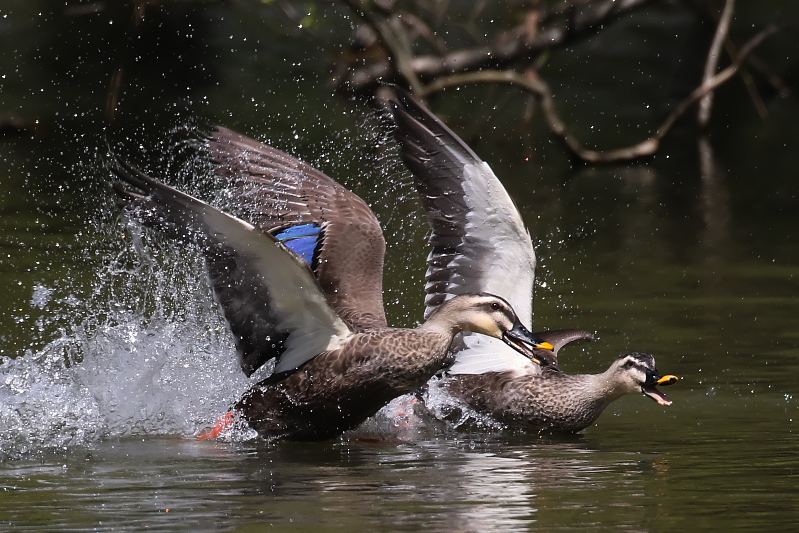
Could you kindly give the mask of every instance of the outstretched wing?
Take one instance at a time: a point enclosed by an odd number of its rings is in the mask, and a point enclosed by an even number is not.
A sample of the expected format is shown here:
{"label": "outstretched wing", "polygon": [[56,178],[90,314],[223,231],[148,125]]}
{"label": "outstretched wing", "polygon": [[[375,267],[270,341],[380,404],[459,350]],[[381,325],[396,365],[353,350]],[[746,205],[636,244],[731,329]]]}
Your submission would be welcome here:
{"label": "outstretched wing", "polygon": [[116,160],[111,170],[129,185],[115,184],[115,189],[123,200],[125,212],[146,225],[159,229],[173,238],[198,244],[205,256],[213,290],[234,335],[242,368],[248,376],[270,359],[277,358],[274,373],[293,370],[323,351],[335,348],[352,333],[326,301],[325,297],[307,263],[273,236],[208,204],[153,179],[124,161]]}
{"label": "outstretched wing", "polygon": [[220,126],[212,135],[209,145],[212,157],[219,163],[216,172],[226,183],[225,193],[230,196],[257,228],[271,233],[296,250],[302,249],[330,305],[355,330],[386,326],[382,295],[382,281],[385,243],[381,228],[374,214],[361,198],[312,167],[281,151]]}
{"label": "outstretched wing", "polygon": [[412,172],[432,229],[430,240],[432,248],[428,260],[426,297],[427,313],[450,297],[464,293],[487,292],[501,296],[509,301],[525,326],[532,327],[532,296],[536,261],[531,239],[512,200],[492,170],[456,135],[436,117],[406,94],[398,91],[393,108],[397,126],[396,135],[401,147],[401,157]]}
{"label": "outstretched wing", "polygon": [[[523,324],[532,330],[532,309],[534,274],[536,262],[531,239],[512,200],[492,170],[454,133],[435,116],[399,89],[393,105],[393,113],[397,127],[395,134],[401,148],[401,157],[415,177],[415,184],[427,213],[432,232],[430,238],[432,249],[428,257],[426,315],[447,299],[457,294],[483,292],[496,294],[509,301]],[[456,361],[450,371],[454,373],[479,373],[527,368],[537,372],[539,367],[500,341],[477,335],[465,335],[452,345],[456,353]]]}

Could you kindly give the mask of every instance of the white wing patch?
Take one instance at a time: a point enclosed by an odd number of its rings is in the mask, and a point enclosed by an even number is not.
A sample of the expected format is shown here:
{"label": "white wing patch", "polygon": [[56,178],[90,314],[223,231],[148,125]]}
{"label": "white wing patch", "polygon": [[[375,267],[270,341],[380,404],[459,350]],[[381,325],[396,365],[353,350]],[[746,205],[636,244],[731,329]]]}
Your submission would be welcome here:
{"label": "white wing patch", "polygon": [[[428,218],[433,231],[430,241],[435,247],[429,255],[426,279],[426,317],[443,301],[458,294],[486,292],[503,297],[510,303],[523,325],[532,330],[535,256],[531,238],[513,201],[488,164],[483,161],[453,132],[434,115],[402,92],[398,92],[394,115],[398,126],[397,137],[402,147],[403,158],[416,177],[418,190],[428,210]],[[540,367],[502,342],[475,334],[462,337],[464,342],[452,344],[457,359],[449,372],[456,374],[477,374],[497,371],[540,372]]]}
{"label": "white wing patch", "polygon": [[464,334],[463,341],[466,347],[456,354],[456,361],[448,371],[451,374],[482,374],[490,372],[504,372],[508,371],[520,374],[532,373],[536,374],[540,373],[540,366],[520,354],[498,339],[478,334]]}
{"label": "white wing patch", "polygon": [[498,295],[509,301],[523,324],[532,329],[532,306],[535,264],[535,255],[531,239],[512,200],[487,163],[482,162],[478,165],[468,164],[463,167],[463,180],[464,198],[470,209],[467,216],[466,231],[467,246],[473,244],[478,249],[487,250],[478,259],[481,269],[477,290]]}

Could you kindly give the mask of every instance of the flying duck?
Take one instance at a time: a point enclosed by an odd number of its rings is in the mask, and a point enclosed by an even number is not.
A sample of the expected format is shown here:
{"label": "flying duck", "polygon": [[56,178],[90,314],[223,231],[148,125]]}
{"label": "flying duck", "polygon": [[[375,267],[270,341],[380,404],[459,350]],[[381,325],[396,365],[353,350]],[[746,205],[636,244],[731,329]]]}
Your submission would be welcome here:
{"label": "flying duck", "polygon": [[388,328],[382,302],[382,276],[385,240],[375,215],[361,198],[310,166],[281,151],[221,127],[213,132],[207,144],[228,198],[232,198],[250,221],[245,221],[160,182],[117,157],[110,168],[120,180],[113,185],[128,217],[182,242],[196,245],[204,256],[212,289],[234,337],[241,367],[248,376],[269,361],[276,361],[271,375],[250,388],[232,410],[266,439],[317,440],[331,438],[360,424],[397,396],[415,391],[453,360],[448,346],[457,332],[471,331],[494,337],[536,362],[535,349],[552,347],[526,330],[507,301],[484,291],[460,295],[439,306],[415,329]]}
{"label": "flying duck", "polygon": [[[536,260],[531,238],[513,202],[495,174],[463,141],[433,114],[398,88],[390,103],[396,125],[395,136],[399,144],[401,157],[414,176],[414,183],[426,211],[431,230],[426,279],[426,316],[431,316],[450,299],[475,291],[486,291],[501,296],[511,303],[524,327],[532,331],[534,271]],[[578,431],[592,424],[609,403],[626,394],[640,392],[665,406],[672,403],[657,387],[678,381],[675,376],[660,376],[651,354],[633,353],[621,356],[602,374],[568,375],[558,368],[558,351],[569,342],[594,339],[590,332],[581,330],[538,332],[538,337],[550,343],[551,349],[535,348],[536,358],[549,364],[538,365],[526,355],[509,349],[493,338],[465,333],[456,337],[451,345],[455,360],[441,383],[451,394],[479,413],[488,415],[510,426],[537,430]]]}

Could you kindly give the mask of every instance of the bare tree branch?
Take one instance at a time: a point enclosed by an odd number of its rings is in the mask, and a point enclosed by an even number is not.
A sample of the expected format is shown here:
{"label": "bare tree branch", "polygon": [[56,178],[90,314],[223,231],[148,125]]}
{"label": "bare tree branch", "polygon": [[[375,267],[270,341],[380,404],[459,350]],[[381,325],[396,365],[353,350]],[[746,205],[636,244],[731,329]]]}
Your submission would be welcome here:
{"label": "bare tree branch", "polygon": [[[488,68],[496,68],[506,66],[514,62],[533,59],[549,48],[567,45],[595,34],[613,22],[652,0],[607,0],[590,3],[581,16],[577,16],[572,3],[566,13],[573,13],[567,19],[566,23],[546,28],[537,28],[534,38],[530,38],[529,20],[525,20],[520,26],[498,37],[493,44],[461,49],[440,55],[412,56],[410,39],[404,34],[386,32],[380,29],[381,22],[357,0],[340,0],[373,27],[394,58],[398,60],[404,48],[409,54],[394,63],[400,74],[411,85],[415,85],[414,77],[423,80],[433,79],[439,76]],[[349,76],[340,80],[340,84],[346,84],[352,92],[362,91],[391,75],[392,69],[388,62],[382,61],[358,69]]]}
{"label": "bare tree branch", "polygon": [[[713,40],[708,53],[703,75],[703,85],[712,78],[716,71],[721,54],[721,49],[727,37],[734,10],[734,0],[726,0],[723,11],[715,32]],[[712,91],[705,94],[699,102],[697,119],[700,127],[706,127],[709,121],[712,107],[713,97]]]}
{"label": "bare tree branch", "polygon": [[569,130],[556,111],[552,93],[545,81],[539,77],[535,71],[529,69],[524,75],[512,70],[486,70],[478,72],[455,74],[437,79],[426,86],[420,96],[425,96],[451,86],[480,83],[499,83],[516,85],[524,88],[537,97],[550,130],[573,154],[584,161],[592,163],[605,163],[630,160],[653,155],[660,147],[662,141],[677,121],[697,102],[733,77],[739,70],[741,65],[748,55],[767,38],[777,32],[777,26],[770,26],[750,39],[742,48],[734,63],[717,74],[706,80],[678,105],[666,119],[653,136],[634,145],[607,151],[586,149]]}
{"label": "bare tree branch", "polygon": [[[413,58],[410,40],[406,38],[405,32],[401,22],[397,17],[390,17],[384,20],[379,20],[369,9],[365,9],[359,0],[340,0],[373,28],[390,53],[390,58],[397,73],[406,80],[413,91],[421,91],[422,86],[418,76],[410,64]],[[390,65],[385,64],[384,72],[391,72]]]}
{"label": "bare tree branch", "polygon": [[[448,50],[444,41],[431,29],[429,25],[420,18],[409,12],[403,11],[398,13],[399,16],[402,22],[415,31],[418,35],[422,37],[440,54],[446,54]],[[409,40],[413,41],[413,37]]]}

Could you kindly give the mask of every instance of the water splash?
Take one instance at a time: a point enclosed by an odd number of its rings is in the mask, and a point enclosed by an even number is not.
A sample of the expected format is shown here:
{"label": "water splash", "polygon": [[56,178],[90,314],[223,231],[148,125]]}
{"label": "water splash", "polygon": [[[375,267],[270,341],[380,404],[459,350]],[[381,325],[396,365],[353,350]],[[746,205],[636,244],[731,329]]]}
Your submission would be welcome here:
{"label": "water splash", "polygon": [[95,441],[104,435],[103,425],[96,422],[100,419],[99,408],[90,391],[77,380],[70,369],[64,363],[63,348],[69,349],[70,339],[58,339],[38,353],[28,353],[15,359],[4,358],[0,367],[0,439],[0,458],[23,456],[45,449],[65,449],[74,444],[82,444]]}
{"label": "water splash", "polygon": [[501,430],[506,427],[486,414],[477,412],[461,401],[449,394],[447,390],[448,377],[435,377],[428,382],[423,397],[424,404],[429,413],[438,420],[446,421],[454,427],[462,429]]}
{"label": "water splash", "polygon": [[228,410],[252,382],[239,370],[232,339],[212,299],[200,256],[154,242],[152,246],[143,244],[140,233],[124,233],[119,226],[100,228],[96,237],[104,248],[103,261],[89,277],[89,286],[82,291],[78,280],[70,287],[49,287],[39,284],[34,288],[30,304],[43,310],[42,329],[57,331],[54,339],[39,348],[31,348],[15,358],[6,357],[0,360],[0,458],[18,457],[49,450],[58,451],[104,439],[140,435],[193,435]]}
{"label": "water splash", "polygon": [[[97,150],[74,168],[72,174],[86,176],[81,194],[96,199],[88,202],[89,213],[80,214],[80,229],[73,242],[76,261],[74,280],[43,279],[32,288],[30,299],[31,314],[19,319],[31,324],[39,335],[22,343],[28,348],[0,360],[0,458],[21,456],[41,450],[62,450],[107,438],[167,434],[193,436],[224,414],[249,386],[269,372],[267,367],[248,380],[238,367],[231,335],[211,295],[201,254],[168,242],[132,223],[129,227],[107,218],[113,210],[104,150]],[[371,117],[364,117],[357,129],[339,134],[328,147],[321,147],[322,168],[334,167],[332,174],[381,212],[389,247],[386,277],[407,279],[410,256],[422,287],[425,225],[407,219],[420,216],[416,195],[385,130]],[[227,197],[212,176],[209,161],[196,155],[201,142],[189,133],[195,125],[186,124],[170,132],[154,154],[138,145],[137,162],[151,161],[154,176],[168,176],[174,185],[240,215],[239,199]],[[422,313],[422,298],[405,298],[407,283],[387,283],[387,309],[394,324],[411,326]],[[391,404],[364,430],[383,434],[403,417]],[[252,438],[251,432],[237,431],[224,434],[227,440]],[[341,151],[340,145],[370,147]]]}
{"label": "water splash", "polygon": [[[76,253],[86,265],[76,265],[73,280],[42,280],[32,287],[29,306],[37,312],[26,318],[40,333],[33,343],[29,338],[25,350],[0,359],[0,458],[21,457],[44,451],[64,451],[104,439],[146,435],[178,435],[190,438],[210,426],[235,403],[249,386],[269,372],[267,367],[248,380],[239,369],[232,339],[206,280],[204,261],[196,250],[174,244],[133,223],[128,225],[106,220],[113,201],[108,198],[85,217],[82,233],[75,239]],[[205,175],[201,157],[186,167],[184,157],[164,162],[171,167],[188,168],[195,182],[189,187],[190,193],[214,197],[200,176]],[[372,425],[378,433],[396,426],[391,408]],[[222,436],[227,440],[251,439],[251,431],[228,431]],[[102,169],[105,163],[99,157],[87,167]],[[189,181],[181,172],[169,173],[178,175],[178,181]],[[213,201],[226,204],[217,194]]]}

